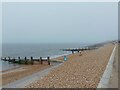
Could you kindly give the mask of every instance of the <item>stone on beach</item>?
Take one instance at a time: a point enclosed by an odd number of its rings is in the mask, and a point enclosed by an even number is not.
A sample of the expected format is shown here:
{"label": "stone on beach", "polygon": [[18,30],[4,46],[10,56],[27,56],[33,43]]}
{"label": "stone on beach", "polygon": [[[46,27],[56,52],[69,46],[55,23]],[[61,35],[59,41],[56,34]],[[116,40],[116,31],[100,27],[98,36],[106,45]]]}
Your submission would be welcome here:
{"label": "stone on beach", "polygon": [[105,46],[99,48],[99,49],[87,51],[88,52],[83,52],[83,55],[81,56],[77,53],[73,55],[69,55],[68,58],[68,60],[62,65],[54,70],[49,74],[42,79],[35,82],[25,87],[32,88],[30,87],[39,88],[96,88],[104,71],[107,64],[110,56],[113,49],[114,45],[110,44],[106,44]]}

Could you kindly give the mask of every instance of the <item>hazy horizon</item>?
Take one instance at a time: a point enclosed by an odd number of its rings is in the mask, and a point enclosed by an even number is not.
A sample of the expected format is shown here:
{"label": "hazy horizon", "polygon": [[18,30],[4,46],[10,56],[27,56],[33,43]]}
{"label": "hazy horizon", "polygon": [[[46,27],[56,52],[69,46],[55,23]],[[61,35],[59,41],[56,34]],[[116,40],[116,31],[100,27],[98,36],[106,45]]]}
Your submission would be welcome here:
{"label": "hazy horizon", "polygon": [[97,3],[93,2],[89,3],[77,3],[68,3],[62,2],[64,3],[51,3],[47,2],[45,3],[41,2],[37,3],[33,3],[26,2],[19,3],[12,2],[14,3],[3,3],[3,14],[3,30],[2,39],[3,43],[82,43],[80,42],[87,43],[95,43],[102,42],[110,40],[116,40],[118,36],[117,37],[118,31],[118,14],[117,3],[113,2],[109,3],[102,2],[104,3]]}

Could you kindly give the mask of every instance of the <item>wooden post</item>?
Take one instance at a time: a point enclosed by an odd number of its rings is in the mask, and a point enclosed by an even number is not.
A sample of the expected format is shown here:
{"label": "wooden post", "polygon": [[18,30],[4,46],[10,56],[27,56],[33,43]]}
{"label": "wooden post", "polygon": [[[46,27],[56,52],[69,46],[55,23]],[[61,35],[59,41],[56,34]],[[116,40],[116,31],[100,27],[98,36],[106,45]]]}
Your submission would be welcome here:
{"label": "wooden post", "polygon": [[27,64],[27,57],[25,57],[25,64]]}
{"label": "wooden post", "polygon": [[20,60],[20,57],[17,58]]}
{"label": "wooden post", "polygon": [[4,59],[6,62],[6,57]]}
{"label": "wooden post", "polygon": [[40,61],[41,65],[43,62],[42,61],[42,57],[40,57]]}
{"label": "wooden post", "polygon": [[15,56],[13,59],[13,63],[15,63]]}
{"label": "wooden post", "polygon": [[31,64],[33,65],[34,64],[33,59],[33,57],[31,57]]}
{"label": "wooden post", "polygon": [[[8,61],[10,65],[10,57],[8,57]],[[6,60],[7,62],[7,59]]]}
{"label": "wooden post", "polygon": [[74,54],[74,51],[72,51],[72,54]]}
{"label": "wooden post", "polygon": [[21,64],[21,60],[19,56],[18,58],[19,62],[19,64]]}
{"label": "wooden post", "polygon": [[47,57],[48,63],[49,66],[50,64],[50,57]]}
{"label": "wooden post", "polygon": [[9,60],[8,61],[10,62],[10,57],[8,57]]}

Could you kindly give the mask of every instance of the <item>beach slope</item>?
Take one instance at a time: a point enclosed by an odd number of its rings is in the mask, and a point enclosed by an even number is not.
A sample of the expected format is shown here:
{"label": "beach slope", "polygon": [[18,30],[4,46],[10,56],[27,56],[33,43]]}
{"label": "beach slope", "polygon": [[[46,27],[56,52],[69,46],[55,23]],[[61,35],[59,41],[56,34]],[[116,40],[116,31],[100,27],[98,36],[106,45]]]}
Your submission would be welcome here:
{"label": "beach slope", "polygon": [[35,82],[25,87],[32,88],[96,88],[103,74],[107,64],[108,64],[109,59],[111,54],[114,47],[114,45],[109,43],[110,44],[105,44],[105,45],[97,49],[88,51],[82,53],[82,57],[81,55],[80,57],[78,53],[73,54],[68,56],[68,60],[62,65],[58,68],[57,68],[49,74],[42,79],[38,80]]}

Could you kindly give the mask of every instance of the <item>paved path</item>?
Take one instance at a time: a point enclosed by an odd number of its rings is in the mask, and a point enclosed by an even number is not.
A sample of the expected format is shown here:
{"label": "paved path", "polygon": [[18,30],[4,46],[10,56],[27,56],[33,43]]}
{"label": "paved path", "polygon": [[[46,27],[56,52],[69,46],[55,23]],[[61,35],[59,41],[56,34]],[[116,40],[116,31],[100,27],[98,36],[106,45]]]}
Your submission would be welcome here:
{"label": "paved path", "polygon": [[49,74],[49,72],[55,68],[59,67],[59,66],[63,64],[61,63],[59,64],[58,64],[54,66],[51,67],[39,72],[33,74],[29,76],[28,76],[16,81],[3,86],[2,88],[26,88],[24,87],[35,81],[36,80],[40,79],[41,77],[41,79],[48,74]]}
{"label": "paved path", "polygon": [[115,56],[116,46],[115,44],[115,46],[110,57],[108,64],[102,77],[99,83],[97,88],[109,88],[109,81],[112,74],[113,68],[113,64]]}
{"label": "paved path", "polygon": [[111,88],[118,88],[119,84],[118,86],[118,73],[120,73],[118,70],[118,54],[120,57],[120,53],[118,53],[118,46],[116,49],[115,58],[113,59],[115,59],[113,63],[113,69],[112,74],[110,78],[109,85],[108,87]]}

